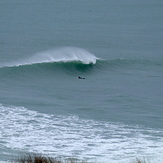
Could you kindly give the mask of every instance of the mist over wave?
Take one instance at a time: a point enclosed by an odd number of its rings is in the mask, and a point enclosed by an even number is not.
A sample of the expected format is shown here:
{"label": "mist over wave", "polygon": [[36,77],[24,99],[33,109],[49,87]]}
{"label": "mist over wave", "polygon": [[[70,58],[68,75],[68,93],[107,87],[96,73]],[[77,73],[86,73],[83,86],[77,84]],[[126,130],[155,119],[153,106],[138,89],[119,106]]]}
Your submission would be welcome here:
{"label": "mist over wave", "polygon": [[84,49],[79,48],[75,47],[62,47],[60,48],[54,48],[54,49],[41,52],[39,52],[28,58],[22,59],[14,62],[2,64],[0,67],[10,67],[19,66],[35,64],[42,63],[63,62],[65,63],[68,62],[73,62],[77,61],[82,63],[85,64],[96,64],[96,62],[99,58],[96,57],[96,56]]}

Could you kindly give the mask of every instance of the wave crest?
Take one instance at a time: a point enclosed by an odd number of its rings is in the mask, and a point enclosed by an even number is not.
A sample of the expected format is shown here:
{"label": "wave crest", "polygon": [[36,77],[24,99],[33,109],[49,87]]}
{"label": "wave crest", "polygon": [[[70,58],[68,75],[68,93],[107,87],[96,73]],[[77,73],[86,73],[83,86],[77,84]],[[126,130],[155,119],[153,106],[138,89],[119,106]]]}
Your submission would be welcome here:
{"label": "wave crest", "polygon": [[28,58],[24,59],[14,62],[5,64],[0,67],[9,67],[18,66],[29,65],[41,63],[45,63],[62,62],[80,62],[84,64],[96,64],[96,62],[98,59],[96,56],[86,50],[80,48],[74,47],[64,47],[60,48],[56,48],[51,50],[49,50],[42,52],[37,53],[32,56]]}
{"label": "wave crest", "polygon": [[85,64],[89,64],[91,63],[95,64],[98,58],[89,52],[83,49],[74,47],[64,47],[56,49],[55,49],[43,52],[36,54],[33,57],[33,58],[35,61],[36,62],[66,62],[79,61]]}

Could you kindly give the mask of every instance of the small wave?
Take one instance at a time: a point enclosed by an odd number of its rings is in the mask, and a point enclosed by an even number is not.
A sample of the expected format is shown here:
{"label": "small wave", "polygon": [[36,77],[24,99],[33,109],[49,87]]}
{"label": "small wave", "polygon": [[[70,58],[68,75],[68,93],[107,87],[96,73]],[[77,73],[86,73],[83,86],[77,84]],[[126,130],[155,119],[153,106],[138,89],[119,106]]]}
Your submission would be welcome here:
{"label": "small wave", "polygon": [[8,63],[1,65],[1,69],[3,67],[15,67],[27,65],[30,65],[44,63],[58,63],[63,62],[61,63],[74,62],[79,62],[83,64],[96,64],[96,61],[100,58],[98,58],[94,55],[86,50],[80,48],[74,47],[63,47],[61,48],[57,48],[50,50],[42,52],[37,53],[32,56],[28,58],[17,61],[16,62]]}

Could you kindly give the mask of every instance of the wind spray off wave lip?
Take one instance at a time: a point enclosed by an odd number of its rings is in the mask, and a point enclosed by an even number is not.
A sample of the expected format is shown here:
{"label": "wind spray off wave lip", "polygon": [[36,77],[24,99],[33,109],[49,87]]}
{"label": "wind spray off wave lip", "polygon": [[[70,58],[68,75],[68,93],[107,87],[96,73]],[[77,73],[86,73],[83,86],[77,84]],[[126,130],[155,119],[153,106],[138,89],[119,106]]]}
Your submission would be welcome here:
{"label": "wind spray off wave lip", "polygon": [[75,47],[63,47],[59,48],[54,48],[54,49],[41,52],[39,52],[35,54],[28,58],[22,59],[14,62],[2,64],[1,63],[0,67],[10,67],[19,66],[35,64],[41,63],[45,63],[62,62],[69,62],[78,61],[84,64],[96,64],[96,61],[100,59],[96,57],[96,56],[84,49]]}

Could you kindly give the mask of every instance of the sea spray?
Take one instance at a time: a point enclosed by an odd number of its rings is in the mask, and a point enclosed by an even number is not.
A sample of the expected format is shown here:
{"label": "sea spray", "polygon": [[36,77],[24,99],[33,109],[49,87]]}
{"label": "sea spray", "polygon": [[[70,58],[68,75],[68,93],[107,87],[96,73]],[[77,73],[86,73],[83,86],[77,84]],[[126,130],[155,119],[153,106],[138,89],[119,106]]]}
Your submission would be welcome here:
{"label": "sea spray", "polygon": [[98,58],[91,53],[83,49],[75,47],[61,47],[63,48],[58,48],[51,50],[50,50],[35,54],[32,58],[33,61],[34,59],[34,62],[64,62],[79,61],[85,64],[89,64],[91,63],[95,64]]}
{"label": "sea spray", "polygon": [[4,63],[0,65],[1,69],[3,67],[13,67],[18,66],[29,65],[41,63],[45,63],[60,62],[72,62],[76,61],[80,62],[84,64],[95,64],[98,59],[100,59],[96,57],[96,56],[84,49],[79,48],[75,47],[63,47],[59,48],[56,48],[49,50],[41,52],[39,52],[35,54],[30,57],[24,59],[20,59],[20,60],[8,63]]}

